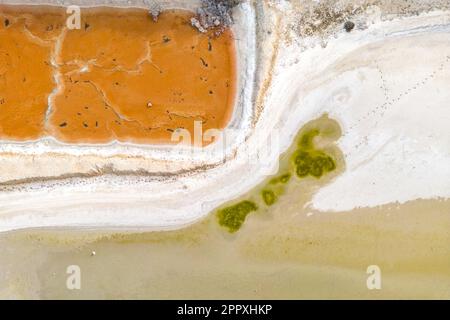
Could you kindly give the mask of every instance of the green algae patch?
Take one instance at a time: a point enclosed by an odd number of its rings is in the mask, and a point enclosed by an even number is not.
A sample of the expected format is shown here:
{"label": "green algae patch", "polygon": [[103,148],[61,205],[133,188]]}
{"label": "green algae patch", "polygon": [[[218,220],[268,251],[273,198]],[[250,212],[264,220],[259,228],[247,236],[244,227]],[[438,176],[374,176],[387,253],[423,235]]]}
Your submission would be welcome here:
{"label": "green algae patch", "polygon": [[269,184],[277,184],[282,183],[280,184],[285,184],[289,182],[292,176],[291,173],[287,173],[282,175],[281,175],[277,177],[273,178],[269,181]]}
{"label": "green algae patch", "polygon": [[276,202],[277,198],[277,197],[274,192],[274,191],[266,189],[261,192],[264,203],[268,206],[269,206],[273,205]]}
{"label": "green algae patch", "polygon": [[[246,221],[245,221],[248,214],[254,211],[261,211],[261,213],[270,213],[278,203],[282,203],[285,193],[295,188],[298,183],[309,185],[309,182],[301,180],[309,176],[318,179],[341,166],[342,162],[342,156],[339,150],[334,144],[341,135],[341,131],[338,123],[325,115],[306,123],[296,136],[294,141],[290,147],[280,156],[279,171],[275,174],[268,177],[263,182],[241,197],[241,201],[232,205],[216,211],[219,224],[231,233],[237,232]],[[300,179],[292,179],[295,176]],[[252,201],[245,200],[250,198]]]}
{"label": "green algae patch", "polygon": [[248,214],[258,209],[257,205],[253,202],[245,200],[234,205],[221,209],[217,213],[217,217],[220,225],[228,229],[229,233],[233,233],[239,230],[244,222]]}
{"label": "green algae patch", "polygon": [[298,141],[298,149],[292,154],[292,159],[297,177],[304,178],[308,176],[319,178],[323,176],[323,175],[336,169],[336,163],[334,159],[323,151],[315,149],[314,138],[322,134],[319,128],[313,128],[304,132],[300,137]]}
{"label": "green algae patch", "polygon": [[318,178],[327,173],[333,171],[336,167],[335,160],[334,162],[333,158],[321,151],[305,151],[300,149],[295,152],[293,156],[293,160],[295,167],[296,174],[299,178],[303,178],[309,175]]}

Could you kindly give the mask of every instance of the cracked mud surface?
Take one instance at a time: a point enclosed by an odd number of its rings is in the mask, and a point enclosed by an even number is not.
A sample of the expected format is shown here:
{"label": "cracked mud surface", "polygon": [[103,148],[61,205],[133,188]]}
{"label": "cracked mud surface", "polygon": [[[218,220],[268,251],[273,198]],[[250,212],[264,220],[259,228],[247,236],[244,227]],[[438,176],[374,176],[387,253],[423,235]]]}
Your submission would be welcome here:
{"label": "cracked mud surface", "polygon": [[67,16],[63,8],[52,7],[0,6],[0,109],[0,139],[19,141],[37,139],[50,135],[63,142],[74,143],[105,143],[116,140],[124,142],[147,143],[160,143],[169,142],[173,131],[178,128],[184,128],[194,133],[194,121],[202,121],[203,130],[224,128],[230,119],[234,103],[236,79],[236,64],[233,33],[228,29],[217,38],[212,31],[203,35],[191,26],[190,19],[194,13],[177,10],[169,10],[162,13],[155,23],[146,10],[134,9],[91,8],[81,10],[81,30],[71,30],[66,27]]}

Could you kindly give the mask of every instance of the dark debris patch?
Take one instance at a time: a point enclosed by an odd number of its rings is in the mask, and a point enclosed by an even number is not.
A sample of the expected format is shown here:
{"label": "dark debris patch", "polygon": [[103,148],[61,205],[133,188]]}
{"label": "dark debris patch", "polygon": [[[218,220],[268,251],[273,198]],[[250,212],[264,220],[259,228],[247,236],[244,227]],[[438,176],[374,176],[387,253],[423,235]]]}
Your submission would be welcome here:
{"label": "dark debris patch", "polygon": [[344,28],[347,32],[351,32],[354,28],[355,27],[355,23],[354,23],[351,21],[346,21],[344,24]]}
{"label": "dark debris patch", "polygon": [[147,3],[149,11],[150,16],[151,16],[153,21],[157,23],[160,13],[161,15],[162,9],[160,5],[157,0],[148,0]]}
{"label": "dark debris patch", "polygon": [[200,58],[201,61],[204,67],[208,67],[209,66],[207,62],[202,58]]}
{"label": "dark debris patch", "polygon": [[[383,19],[390,19],[393,15],[401,17],[412,16],[436,10],[450,10],[450,1],[446,0],[394,0],[370,0],[358,1],[344,0],[342,1],[328,0],[317,1],[313,0],[305,0],[303,1],[296,1],[299,9],[295,10],[298,18],[291,24],[292,29],[296,31],[298,35],[302,37],[319,36],[323,38],[327,38],[334,33],[337,27],[341,29],[343,24],[350,20],[360,19],[364,22],[363,14],[374,7],[379,8]],[[358,27],[365,28],[363,23]]]}
{"label": "dark debris patch", "polygon": [[212,52],[210,51],[212,51],[212,46],[211,39],[208,39],[208,51]]}
{"label": "dark debris patch", "polygon": [[232,9],[237,5],[243,1],[241,0],[202,0],[202,5],[197,11],[197,16],[191,19],[191,24],[195,27],[201,32],[206,32],[210,29],[217,29],[217,34],[221,34],[225,28],[229,27],[233,24]]}

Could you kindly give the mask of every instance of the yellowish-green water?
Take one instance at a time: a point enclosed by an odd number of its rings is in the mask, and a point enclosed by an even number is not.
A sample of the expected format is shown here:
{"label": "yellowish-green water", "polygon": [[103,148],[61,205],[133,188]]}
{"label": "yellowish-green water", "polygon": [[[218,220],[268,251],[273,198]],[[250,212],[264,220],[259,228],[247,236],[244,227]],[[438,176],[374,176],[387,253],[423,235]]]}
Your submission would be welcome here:
{"label": "yellowish-green water", "polygon": [[[219,224],[218,212],[213,213],[200,222],[181,230],[160,232],[134,233],[101,232],[68,230],[52,231],[39,230],[18,232],[0,235],[0,296],[6,298],[192,298],[270,298],[274,299],[319,298],[433,298],[450,299],[450,200],[419,200],[400,205],[394,204],[373,208],[363,208],[347,212],[315,212],[307,206],[314,192],[339,174],[344,168],[343,157],[333,143],[339,136],[339,129],[333,121],[323,117],[305,126],[299,136],[313,128],[321,128],[321,134],[314,142],[314,147],[332,157],[336,163],[336,169],[318,179],[312,176],[302,177],[294,174],[285,182],[275,181],[296,168],[291,156],[298,147],[297,141],[280,160],[280,172],[235,201],[218,210],[247,199],[258,205],[258,209],[249,213],[238,229],[231,233]],[[66,285],[69,265],[78,265],[81,271],[81,290],[69,290]],[[381,289],[368,290],[366,283],[368,276],[367,267],[377,265],[381,271]],[[276,201],[269,205],[264,199],[262,191],[269,189],[276,193]]]}

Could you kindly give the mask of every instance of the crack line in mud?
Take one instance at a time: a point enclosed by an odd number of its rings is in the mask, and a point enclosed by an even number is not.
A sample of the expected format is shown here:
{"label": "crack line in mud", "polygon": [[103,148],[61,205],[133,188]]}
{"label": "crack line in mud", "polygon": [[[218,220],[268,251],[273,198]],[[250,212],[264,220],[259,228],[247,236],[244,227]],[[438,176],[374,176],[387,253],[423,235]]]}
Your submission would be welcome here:
{"label": "crack line in mud", "polygon": [[[142,66],[147,62],[160,72],[162,73],[162,69],[158,66],[152,61],[151,48],[149,41],[147,41],[146,49],[145,53],[136,63],[136,67],[133,69],[128,69],[122,66],[123,65],[118,65],[112,68],[106,68],[101,65],[97,63],[97,58],[90,59],[85,62],[77,59],[66,62],[62,65],[69,66],[75,65],[81,68],[84,67],[88,67],[93,66],[106,72],[123,72],[133,74],[142,74]],[[80,72],[80,70],[74,70],[65,74],[70,74]]]}
{"label": "crack line in mud", "polygon": [[59,63],[60,56],[63,42],[67,32],[67,28],[63,28],[60,34],[57,38],[50,56],[50,64],[54,70],[52,75],[56,86],[55,87],[48,97],[48,103],[47,108],[44,119],[44,129],[48,126],[49,119],[52,112],[54,108],[54,100],[59,93],[63,91],[65,87],[60,70],[61,65]]}
{"label": "crack line in mud", "polygon": [[25,24],[23,27],[23,29],[24,33],[30,41],[33,41],[34,43],[39,45],[43,47],[50,47],[53,41],[51,40],[44,40],[41,38],[32,33],[26,26]]}
{"label": "crack line in mud", "polygon": [[138,120],[134,119],[130,119],[122,115],[114,108],[112,104],[107,97],[104,91],[96,84],[93,81],[89,80],[83,80],[82,82],[90,85],[95,88],[97,92],[101,97],[105,105],[110,108],[116,117],[122,121],[133,123],[137,123],[138,124],[140,128],[145,130],[147,128]]}

